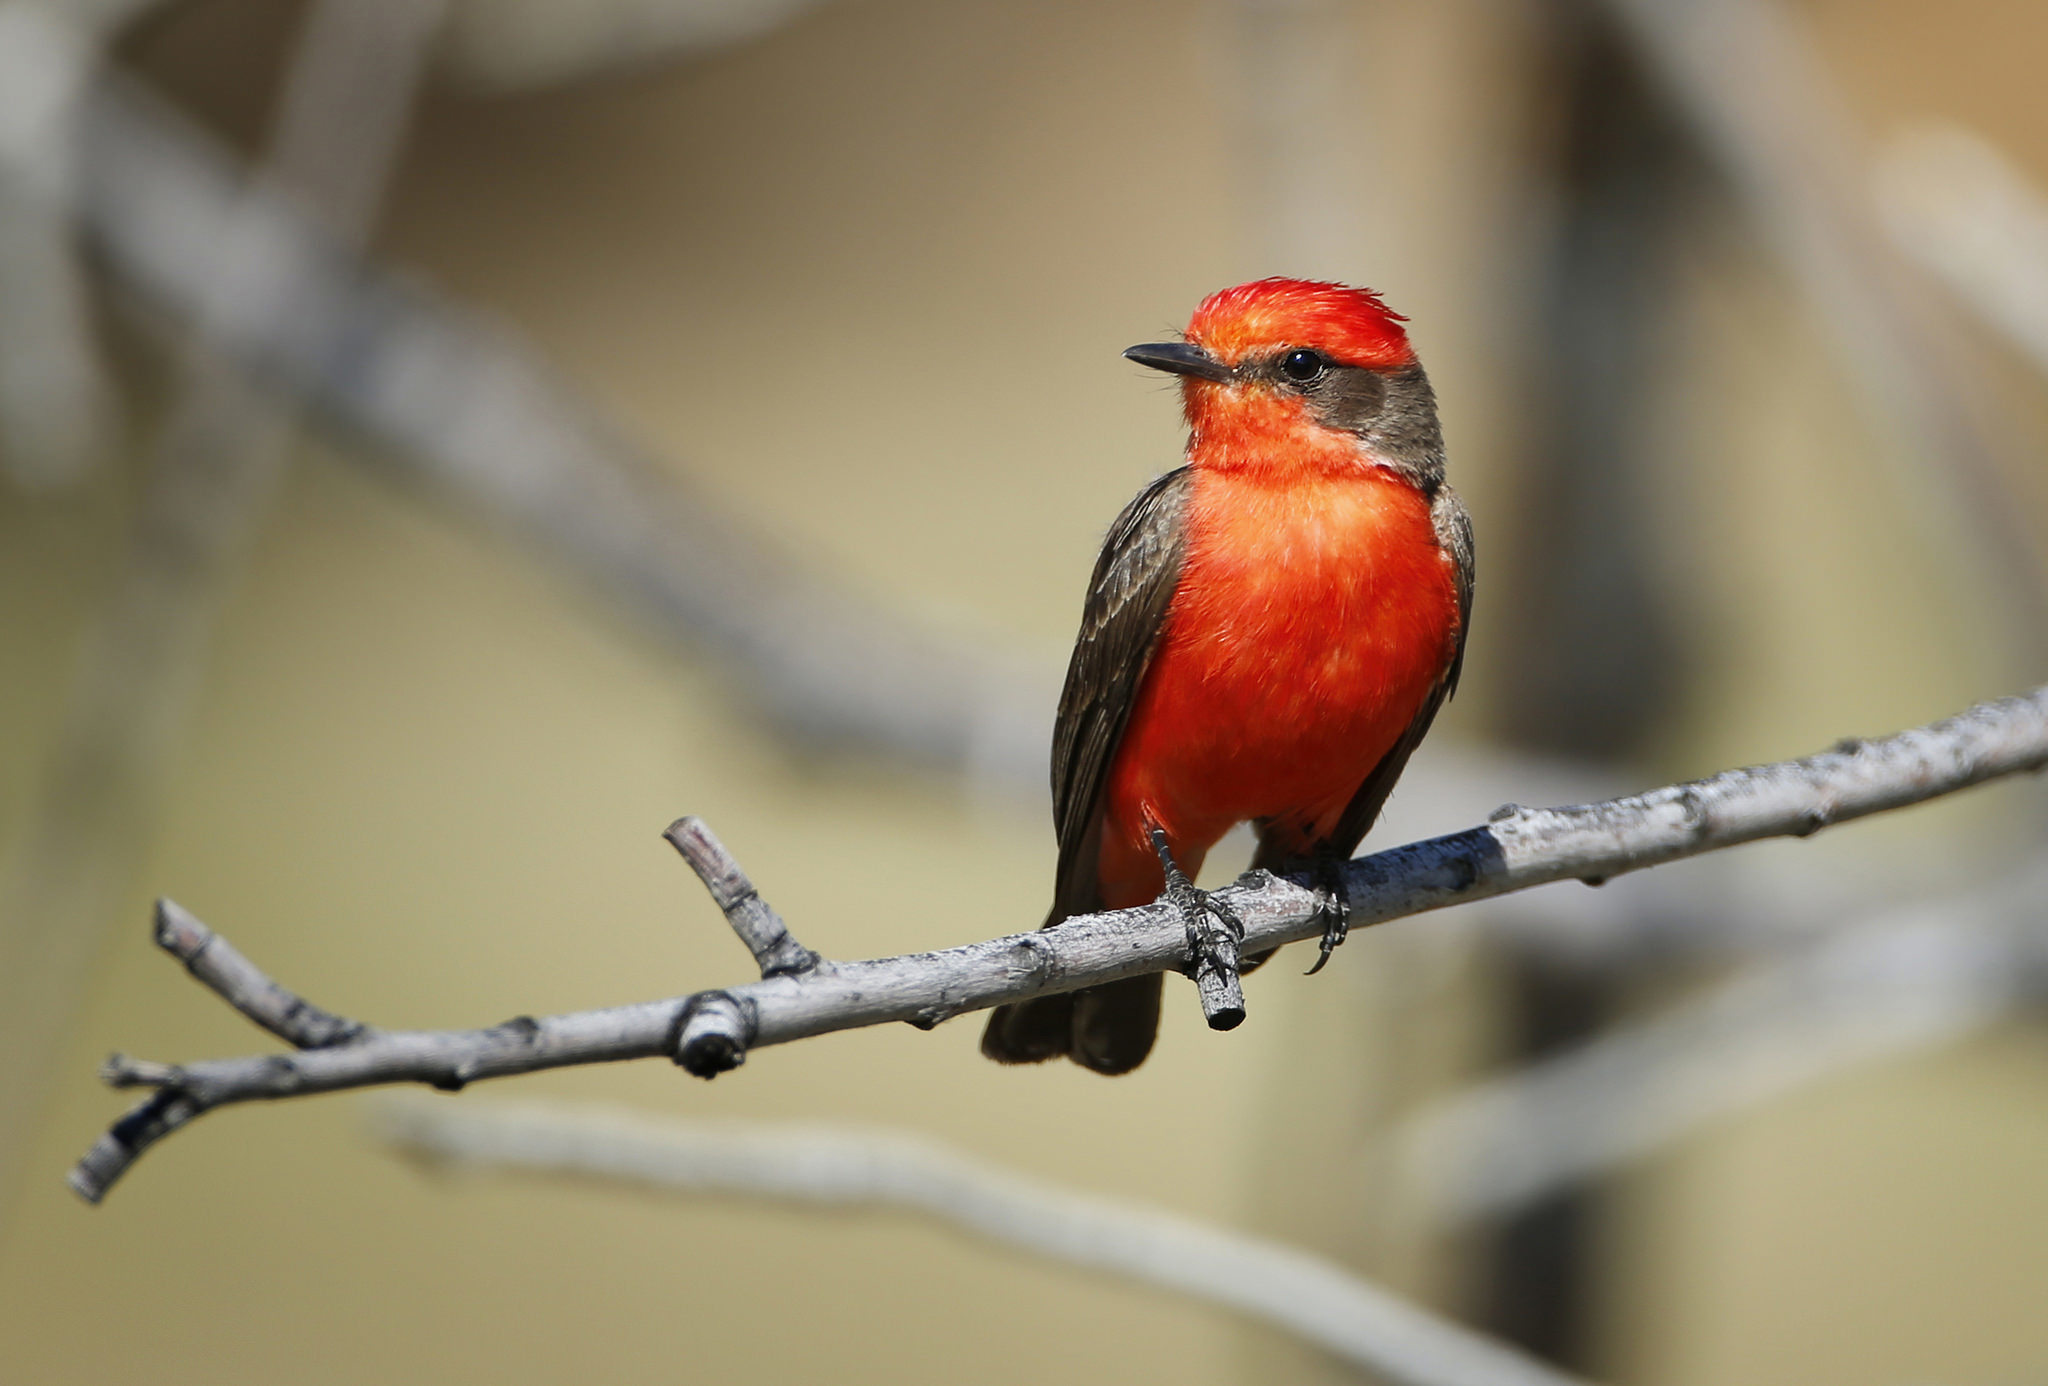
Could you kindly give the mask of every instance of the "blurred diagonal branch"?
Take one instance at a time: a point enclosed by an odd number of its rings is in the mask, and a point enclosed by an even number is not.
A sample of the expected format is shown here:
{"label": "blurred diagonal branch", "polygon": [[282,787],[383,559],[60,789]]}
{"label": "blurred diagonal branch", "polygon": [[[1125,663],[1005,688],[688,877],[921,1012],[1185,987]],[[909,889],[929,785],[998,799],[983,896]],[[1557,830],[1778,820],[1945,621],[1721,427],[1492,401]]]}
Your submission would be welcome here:
{"label": "blurred diagonal branch", "polygon": [[1753,216],[1759,229],[1827,326],[1873,413],[1887,421],[1901,446],[1879,448],[1915,470],[1902,479],[1920,514],[1949,518],[1946,551],[1983,569],[1985,594],[2005,609],[2010,646],[2031,675],[2048,653],[2048,561],[2014,501],[2008,476],[2032,461],[2006,457],[2006,431],[1991,427],[1978,409],[1957,335],[1930,302],[1924,277],[1891,248],[1866,178],[1870,165],[1824,65],[1798,17],[1777,0],[1601,0],[1639,47]]}
{"label": "blurred diagonal branch", "polygon": [[[274,278],[255,196],[229,185],[211,238],[193,249],[193,324],[182,360],[182,386],[152,450],[145,487],[114,593],[90,638],[37,798],[0,871],[0,1050],[20,1057],[0,1070],[0,1191],[12,1188],[12,1167],[112,904],[126,886],[168,753],[191,705],[217,607],[283,469],[292,430],[291,413],[214,354],[214,341],[259,302],[264,313],[289,317],[300,309],[291,284]],[[309,13],[286,81],[262,177],[274,189],[266,198],[291,197],[341,242],[359,242],[371,225],[440,8],[405,0],[324,0]],[[0,64],[33,62],[34,45],[0,45]]]}
{"label": "blurred diagonal branch", "polygon": [[501,91],[562,84],[730,47],[765,35],[820,5],[824,0],[583,0],[573,5],[554,0],[466,0],[456,12],[447,59],[458,76],[481,89]]}
{"label": "blurred diagonal branch", "polygon": [[209,345],[224,358],[382,445],[387,464],[471,516],[484,518],[564,562],[671,633],[714,655],[749,707],[801,743],[854,746],[1041,792],[1054,684],[1052,672],[925,631],[798,563],[628,439],[505,328],[369,263],[276,197],[243,199],[232,161],[134,83],[106,81],[94,89],[81,118],[86,151],[76,213],[117,279],[183,319],[198,316],[214,248],[230,221],[244,221],[271,292],[248,297],[234,317],[205,324]]}
{"label": "blurred diagonal branch", "polygon": [[1954,1040],[2041,996],[2048,981],[2047,865],[2036,863],[1974,894],[1893,910],[1783,959],[1750,968],[1651,1019],[1610,1032],[1570,1051],[1442,1099],[1412,1118],[1398,1139],[1402,1184],[1422,1216],[1453,1222],[1501,1217],[1679,1141],[1717,1119],[1859,1066]]}
{"label": "blurred diagonal branch", "polygon": [[0,251],[0,469],[23,486],[50,486],[74,481],[106,450],[116,432],[117,400],[100,362],[86,279],[63,202],[75,174],[74,123],[80,94],[93,79],[103,46],[118,29],[156,0],[12,0],[0,5],[0,51],[9,54],[20,71],[0,89]]}
{"label": "blurred diagonal branch", "polygon": [[[156,1089],[94,1145],[70,1176],[75,1191],[96,1202],[150,1145],[197,1116],[219,1106],[388,1083],[421,1082],[452,1090],[472,1081],[569,1065],[666,1056],[705,1078],[740,1064],[750,1049],[894,1020],[929,1027],[964,1011],[1191,965],[1187,928],[1170,905],[1071,918],[1059,927],[924,954],[846,963],[822,961],[754,983],[671,999],[542,1018],[520,1017],[483,1031],[361,1032],[299,1051],[172,1066],[114,1057],[105,1074],[114,1086]],[[1596,804],[1542,811],[1505,806],[1484,826],[1354,860],[1346,876],[1356,928],[1573,877],[1594,880],[1771,836],[1806,835],[1830,824],[1937,797],[1993,778],[2048,765],[2048,686],[2025,695],[1981,704],[1951,719],[1872,742],[1851,741],[1809,758],[1742,770]],[[1244,923],[1247,953],[1321,934],[1315,894],[1305,884],[1252,872],[1219,895]],[[160,909],[158,941],[190,965],[218,940],[168,903]],[[193,973],[223,994],[294,998],[245,963]],[[735,912],[752,889],[735,886],[720,897]],[[720,865],[706,877],[745,883],[736,866]],[[741,935],[769,937],[756,920]]]}
{"label": "blurred diagonal branch", "polygon": [[498,1102],[450,1105],[392,1097],[376,1107],[375,1128],[392,1145],[418,1157],[454,1167],[576,1176],[677,1193],[762,1198],[809,1208],[872,1208],[921,1214],[993,1242],[1188,1296],[1256,1318],[1389,1382],[1413,1386],[1565,1386],[1575,1378],[1402,1300],[1330,1262],[1288,1247],[1139,1205],[1092,1196],[1032,1179],[905,1135],[845,1128],[723,1125],[717,1128],[650,1119],[619,1108]]}
{"label": "blurred diagonal branch", "polygon": [[1988,142],[1959,126],[1941,124],[1917,128],[1888,146],[1876,171],[1879,200],[1895,241],[1956,293],[1981,318],[2006,336],[2041,371],[2048,374],[2048,194]]}

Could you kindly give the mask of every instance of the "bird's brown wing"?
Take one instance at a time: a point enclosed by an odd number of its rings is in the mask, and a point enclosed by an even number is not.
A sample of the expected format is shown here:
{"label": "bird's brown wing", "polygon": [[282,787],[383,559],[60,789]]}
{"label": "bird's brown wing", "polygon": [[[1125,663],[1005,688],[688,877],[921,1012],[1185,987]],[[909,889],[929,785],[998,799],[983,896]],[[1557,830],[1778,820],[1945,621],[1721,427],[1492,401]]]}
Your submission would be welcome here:
{"label": "bird's brown wing", "polygon": [[[1312,856],[1350,858],[1377,818],[1410,757],[1428,731],[1441,706],[1451,697],[1459,680],[1471,614],[1475,572],[1472,529],[1468,512],[1448,484],[1439,486],[1432,504],[1432,518],[1438,542],[1452,564],[1459,617],[1453,652],[1444,673],[1397,742],[1373,768],[1354,795],[1330,834],[1312,847]],[[1278,843],[1263,842],[1253,864],[1277,870],[1301,865],[1281,857]]]}
{"label": "bird's brown wing", "polygon": [[1097,870],[1103,803],[1111,767],[1177,586],[1184,553],[1191,474],[1185,466],[1160,477],[1129,504],[1112,525],[1094,571],[1058,709],[1052,749],[1052,790],[1059,854],[1054,900],[1046,925],[1099,908]]}
{"label": "bird's brown wing", "polygon": [[[1059,852],[1054,899],[1045,927],[1101,908],[1098,862],[1105,793],[1113,761],[1177,588],[1185,546],[1185,515],[1191,480],[1186,467],[1152,482],[1117,518],[1098,557],[1057,714],[1052,757],[1052,787]],[[1075,992],[1044,996],[995,1008],[983,1033],[982,1052],[1001,1063],[1036,1063],[1063,1056],[1101,1074],[1120,1074],[1135,1068],[1149,1054],[1157,1028],[1163,978],[1153,973]]]}

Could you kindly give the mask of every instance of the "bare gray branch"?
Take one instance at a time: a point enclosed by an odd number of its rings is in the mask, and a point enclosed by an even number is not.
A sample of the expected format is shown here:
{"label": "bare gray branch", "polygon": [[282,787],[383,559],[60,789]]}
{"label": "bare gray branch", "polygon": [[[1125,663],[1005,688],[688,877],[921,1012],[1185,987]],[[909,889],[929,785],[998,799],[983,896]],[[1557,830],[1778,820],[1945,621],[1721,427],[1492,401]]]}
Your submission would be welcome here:
{"label": "bare gray branch", "polygon": [[[372,1031],[355,1042],[299,1052],[212,1060],[157,1071],[165,1085],[98,1142],[70,1177],[78,1193],[95,1202],[146,1147],[190,1118],[213,1107],[388,1083],[420,1082],[451,1090],[476,1080],[563,1066],[668,1055],[702,1077],[736,1066],[749,1049],[895,1020],[928,1027],[963,1011],[1190,965],[1188,939],[1179,912],[1159,904],[1068,919],[1062,926],[928,953],[818,966],[808,972],[689,996],[542,1018],[521,1017],[481,1031]],[[1947,720],[1875,741],[1845,741],[1828,752],[1592,804],[1550,809],[1503,808],[1485,825],[1357,859],[1346,870],[1355,928],[1569,878],[1591,881],[1767,837],[1807,835],[1835,823],[1937,797],[2001,776],[2048,765],[2048,685],[2024,695],[1987,702]],[[1217,896],[1243,920],[1246,950],[1262,950],[1320,934],[1315,894],[1301,883],[1250,872]]]}
{"label": "bare gray branch", "polygon": [[279,987],[236,949],[176,903],[166,899],[157,903],[155,939],[159,946],[184,963],[191,974],[260,1027],[300,1048],[317,1048],[353,1042],[369,1034],[368,1026],[330,1013]]}

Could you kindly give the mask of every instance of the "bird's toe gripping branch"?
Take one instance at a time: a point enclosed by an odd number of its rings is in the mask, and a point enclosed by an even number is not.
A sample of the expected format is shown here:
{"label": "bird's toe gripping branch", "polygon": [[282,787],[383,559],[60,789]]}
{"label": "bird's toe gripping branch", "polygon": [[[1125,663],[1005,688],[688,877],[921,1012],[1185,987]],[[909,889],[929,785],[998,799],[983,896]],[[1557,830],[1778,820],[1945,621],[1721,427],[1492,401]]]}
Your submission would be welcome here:
{"label": "bird's toe gripping branch", "polygon": [[1241,982],[1240,944],[1246,929],[1234,911],[1209,892],[1197,889],[1174,861],[1163,830],[1155,825],[1148,832],[1165,874],[1166,897],[1180,915],[1187,933],[1188,971],[1196,985],[1207,1022],[1214,1030],[1230,1030],[1243,1022],[1246,1013]]}
{"label": "bird's toe gripping branch", "polygon": [[1324,925],[1318,956],[1306,975],[1314,975],[1325,966],[1334,950],[1347,940],[1350,925],[1351,905],[1344,860],[1324,856],[1318,859],[1315,868],[1317,913]]}

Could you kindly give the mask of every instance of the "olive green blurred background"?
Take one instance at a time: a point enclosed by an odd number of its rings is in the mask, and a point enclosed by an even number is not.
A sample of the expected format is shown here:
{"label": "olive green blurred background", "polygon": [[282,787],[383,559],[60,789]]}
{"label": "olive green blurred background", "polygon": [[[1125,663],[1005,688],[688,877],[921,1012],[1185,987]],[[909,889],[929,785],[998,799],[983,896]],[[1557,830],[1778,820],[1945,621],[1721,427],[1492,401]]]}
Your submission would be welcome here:
{"label": "olive green blurred background", "polygon": [[[376,1147],[352,1096],[221,1112],[164,1144],[97,1210],[62,1188],[66,1167],[124,1103],[93,1078],[109,1049],[168,1059],[248,1051],[264,1041],[148,944],[148,900],[173,895],[310,999],[383,1026],[449,1027],[671,994],[744,977],[748,960],[658,833],[681,812],[706,816],[807,944],[842,958],[941,946],[1026,928],[1042,914],[1054,849],[1042,806],[872,759],[793,752],[719,678],[545,563],[346,458],[356,441],[312,421],[221,618],[194,714],[53,1080],[0,1248],[0,1381],[86,1381],[1299,1380],[1343,1379],[1328,1362],[1212,1312],[896,1220],[645,1197],[544,1180],[443,1180]],[[1479,532],[1482,582],[1466,686],[1436,736],[1477,755],[1510,741],[1531,659],[1571,664],[1571,646],[1517,647],[1519,601],[1550,559],[1527,451],[1558,350],[1537,278],[1558,220],[1546,7],[1495,0],[1257,5],[834,0],[743,43],[537,88],[430,77],[373,248],[519,332],[659,454],[826,575],[941,628],[987,634],[1055,671],[1107,519],[1180,448],[1175,396],[1117,353],[1172,328],[1213,287],[1277,271],[1367,281],[1411,317]],[[1610,1185],[1592,1243],[1589,1372],[1636,1383],[2012,1383],[2048,1377],[2048,1046],[2019,1020],[1957,1046],[1843,1076],[1718,1124]],[[1176,989],[1154,1059],[1113,1084],[1066,1066],[998,1072],[975,1053],[978,1023],[862,1031],[767,1051],[709,1086],[655,1062],[511,1080],[500,1092],[612,1099],[679,1116],[852,1120],[910,1128],[1041,1175],[1314,1246],[1455,1314],[1473,1313],[1486,1236],[1405,1233],[1373,1183],[1375,1141],[1399,1112],[1501,1059],[1501,965],[1487,947],[1425,948],[1426,917],[1358,938],[1312,983],[1282,964],[1255,979],[1243,1029],[1215,1036]],[[1728,203],[1708,200],[1665,308],[1668,448],[1625,520],[1683,649],[1649,732],[1606,772],[1640,785],[1925,721],[2033,677],[1971,567],[1922,522],[1821,328]],[[0,836],[19,831],[139,489],[139,449],[168,392],[161,326],[110,292],[96,306],[128,403],[128,449],[72,488],[0,492]],[[2026,0],[1813,0],[1801,6],[1861,125],[1877,140],[1928,116],[1963,122],[2048,182],[2047,13]],[[118,52],[216,132],[248,148],[265,122],[297,7],[203,0],[146,17]],[[2002,789],[1772,852],[1853,873],[1883,856],[1926,862],[2039,837],[2035,799]],[[1293,26],[1273,51],[1329,64],[1336,84],[1294,122],[1246,117],[1245,25]],[[2028,448],[2041,427],[2040,384],[1986,335],[1980,359]],[[1478,822],[1492,801],[1453,805],[1421,831]],[[2048,514],[2038,473],[2014,479],[2032,522]]]}

